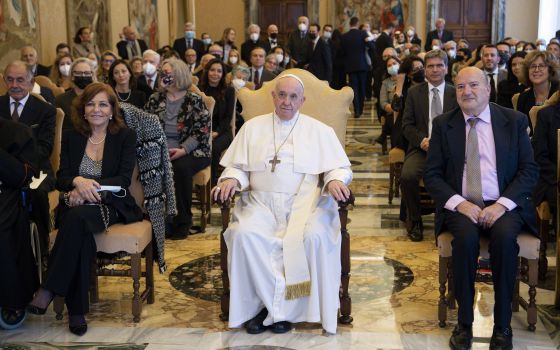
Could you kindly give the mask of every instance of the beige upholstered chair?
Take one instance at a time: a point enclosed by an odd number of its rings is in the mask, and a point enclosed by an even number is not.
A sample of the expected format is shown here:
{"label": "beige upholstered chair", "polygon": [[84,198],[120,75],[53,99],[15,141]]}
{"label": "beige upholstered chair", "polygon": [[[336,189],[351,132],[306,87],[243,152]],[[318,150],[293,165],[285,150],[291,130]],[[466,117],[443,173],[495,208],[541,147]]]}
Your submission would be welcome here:
{"label": "beige upholstered chair", "polygon": [[4,80],[3,76],[4,75],[0,73],[0,95],[5,95],[7,93],[8,89],[8,88]]}
{"label": "beige upholstered chair", "polygon": [[[200,228],[201,232],[206,232],[206,225],[210,223],[211,215],[211,202],[210,198],[211,182],[211,166],[208,166],[193,176],[193,185],[197,189],[193,192],[196,196],[192,206],[199,205],[201,213],[200,222]],[[212,118],[215,102],[214,98],[205,95],[199,88],[192,84],[190,91],[201,96]],[[213,132],[211,128],[210,133]]]}
{"label": "beige upholstered chair", "polygon": [[[51,154],[50,160],[53,173],[55,176],[59,168],[60,162],[61,139],[62,133],[62,127],[65,116],[64,112],[61,108],[57,108],[56,113],[55,134],[53,148]],[[48,197],[49,199],[49,205],[51,217],[51,223],[54,223],[54,209],[58,206],[59,194],[58,190],[54,190],[49,193]]]}
{"label": "beige upholstered chair", "polygon": [[[97,260],[92,267],[92,280],[90,288],[90,302],[95,304],[99,300],[97,276],[108,276],[131,277],[133,289],[132,304],[133,322],[139,322],[142,309],[143,300],[150,304],[155,302],[153,267],[152,226],[149,220],[143,220],[135,223],[127,224],[118,223],[110,226],[109,231],[100,233],[94,235],[98,253],[107,253],[102,256],[98,254]],[[133,172],[129,190],[139,207],[143,209],[144,193],[139,177],[138,165]],[[56,297],[53,306],[57,319],[61,320],[64,307],[64,301],[62,297]],[[140,292],[140,278],[145,277],[145,290]],[[56,239],[57,231],[51,232],[50,241],[53,245]],[[141,258],[143,254],[145,258],[145,268],[142,272]],[[122,270],[122,266],[130,267]],[[117,268],[113,265],[121,265]]]}
{"label": "beige upholstered chair", "polygon": [[512,96],[512,101],[513,109],[516,110],[517,110],[518,98],[519,100],[520,93],[517,93]]}
{"label": "beige upholstered chair", "polygon": [[389,152],[389,174],[390,178],[389,185],[388,200],[389,204],[392,204],[393,197],[399,197],[400,179],[401,174],[405,156],[405,151],[397,147],[393,147]]}
{"label": "beige upholstered chair", "polygon": [[[540,240],[531,234],[522,232],[517,239],[520,250],[518,255],[520,259],[519,270],[519,275],[516,281],[513,297],[512,310],[518,312],[520,303],[527,311],[528,330],[534,331],[537,320],[536,297],[536,289],[538,277],[538,268]],[[447,318],[447,309],[455,309],[456,306],[453,288],[453,278],[451,265],[452,255],[452,247],[453,235],[449,232],[442,232],[437,238],[437,242],[439,257],[439,287],[438,318],[440,327],[445,327]],[[489,260],[489,240],[481,236],[480,243],[480,256]],[[524,300],[519,294],[519,283],[520,279],[529,284],[529,301]],[[446,284],[448,284],[448,292],[446,296]]]}
{"label": "beige upholstered chair", "polygon": [[[307,71],[299,69],[289,69],[281,73],[279,77],[288,74],[295,74],[304,82],[306,100],[302,107],[301,112],[317,119],[333,128],[340,142],[344,147],[347,121],[350,114],[349,108],[353,98],[353,91],[348,87],[338,90],[331,89],[325,81],[321,81]],[[348,209],[353,203],[353,198],[345,203],[339,203],[339,210],[341,225],[342,244],[341,255],[341,264],[342,268],[340,298],[340,313],[339,322],[346,324],[352,323],[351,310],[351,299],[348,293],[350,270],[350,238],[346,228]],[[271,113],[274,109],[271,93],[278,78],[264,83],[261,89],[253,91],[246,88],[239,90],[237,97],[243,108],[242,116],[246,121],[254,117],[264,114]],[[224,290],[221,301],[221,318],[227,321],[229,309],[229,279],[227,267],[227,247],[221,234],[221,265]],[[222,234],[226,229],[229,223],[231,201],[222,204]]]}
{"label": "beige upholstered chair", "polygon": [[65,92],[64,88],[60,87],[59,87],[48,78],[49,77],[43,76],[35,76],[35,81],[39,86],[49,88],[53,93],[55,97]]}

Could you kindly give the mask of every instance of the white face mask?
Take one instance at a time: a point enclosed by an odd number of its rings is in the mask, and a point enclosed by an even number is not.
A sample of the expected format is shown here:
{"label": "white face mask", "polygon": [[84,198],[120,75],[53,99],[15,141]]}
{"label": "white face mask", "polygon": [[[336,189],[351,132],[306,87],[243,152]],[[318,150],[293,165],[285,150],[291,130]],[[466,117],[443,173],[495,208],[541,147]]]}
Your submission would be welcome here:
{"label": "white face mask", "polygon": [[279,64],[283,62],[284,60],[284,56],[281,54],[277,54],[275,55],[277,63],[279,63]]}
{"label": "white face mask", "polygon": [[414,35],[414,31],[410,30],[408,31],[407,32],[407,36],[409,37],[413,37]]}
{"label": "white face mask", "polygon": [[332,32],[329,32],[327,31],[323,33],[323,37],[326,39],[330,39],[332,36]]}
{"label": "white face mask", "polygon": [[392,76],[396,76],[400,67],[398,64],[396,64],[387,68],[388,73]]}
{"label": "white face mask", "polygon": [[437,45],[433,45],[435,46],[432,46],[432,50],[437,50],[441,48]]}
{"label": "white face mask", "polygon": [[456,57],[456,50],[452,49],[451,49],[447,51],[448,56],[453,59]]}
{"label": "white face mask", "polygon": [[254,42],[258,41],[259,38],[259,34],[257,33],[251,33],[250,35],[250,39]]}
{"label": "white face mask", "polygon": [[284,59],[284,63],[285,65],[289,63],[290,62],[290,58],[289,56],[285,56]]}
{"label": "white face mask", "polygon": [[546,45],[538,45],[538,50],[541,51],[546,51]]}
{"label": "white face mask", "polygon": [[307,29],[307,25],[305,23],[302,23],[298,24],[298,29],[301,31],[305,32]]}
{"label": "white face mask", "polygon": [[62,76],[66,77],[70,76],[71,64],[63,64],[59,66],[59,71]]}
{"label": "white face mask", "polygon": [[238,90],[244,87],[246,82],[242,79],[236,78],[232,80],[232,84],[235,89]]}
{"label": "white face mask", "polygon": [[229,60],[231,64],[236,64],[238,61],[238,57],[232,56],[234,57],[230,57]]}
{"label": "white face mask", "polygon": [[149,76],[153,76],[156,72],[156,67],[152,64],[148,62],[143,65],[143,71],[145,75]]}

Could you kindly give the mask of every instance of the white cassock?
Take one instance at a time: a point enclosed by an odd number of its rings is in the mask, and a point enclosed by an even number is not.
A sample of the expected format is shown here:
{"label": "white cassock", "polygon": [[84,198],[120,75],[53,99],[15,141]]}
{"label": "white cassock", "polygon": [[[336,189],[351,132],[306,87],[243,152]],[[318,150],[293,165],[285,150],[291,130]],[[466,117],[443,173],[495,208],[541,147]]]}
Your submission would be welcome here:
{"label": "white cassock", "polygon": [[[269,313],[263,325],[282,321],[297,322],[321,322],[324,329],[330,333],[336,333],[341,272],[340,257],[341,242],[340,223],[337,204],[327,191],[325,184],[332,180],[339,180],[348,185],[352,178],[349,161],[332,128],[308,116],[300,114],[288,121],[283,121],[273,114],[267,114],[252,119],[245,123],[221,160],[221,165],[225,167],[219,181],[232,177],[239,181],[242,192],[235,206],[230,224],[224,235],[228,250],[228,269],[231,287],[230,294],[229,327],[236,328],[257,315],[265,306]],[[286,288],[290,278],[305,278],[306,274],[311,283],[307,296],[290,298],[290,287]],[[300,224],[300,254],[288,242],[298,242],[298,237],[287,239],[297,224],[298,218],[306,218]],[[276,148],[286,139],[278,154],[279,162],[272,173],[270,161],[274,158],[273,123],[275,128]]]}

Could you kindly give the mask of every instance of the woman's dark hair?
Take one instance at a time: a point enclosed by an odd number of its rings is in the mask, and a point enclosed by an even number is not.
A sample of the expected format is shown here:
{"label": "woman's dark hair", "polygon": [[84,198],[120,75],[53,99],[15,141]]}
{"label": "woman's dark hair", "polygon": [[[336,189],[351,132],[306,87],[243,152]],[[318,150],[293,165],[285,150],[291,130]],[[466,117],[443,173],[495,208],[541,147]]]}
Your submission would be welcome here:
{"label": "woman's dark hair", "polygon": [[520,57],[520,58],[524,59],[527,54],[527,53],[523,51],[518,51],[520,52],[515,52],[509,59],[507,65],[508,77],[507,79],[512,82],[519,83],[518,79],[513,72],[512,69],[513,60],[516,58]]}
{"label": "woman's dark hair", "polygon": [[218,97],[221,99],[224,97],[227,86],[225,80],[226,73],[226,69],[225,65],[221,59],[216,58],[209,61],[206,65],[201,79],[200,86],[201,91],[206,91],[210,87],[208,79],[208,75],[209,71],[214,64],[219,64],[222,70],[222,76],[217,86],[218,93]]}
{"label": "woman's dark hair", "polygon": [[468,48],[462,48],[457,50],[459,51],[457,52],[461,52],[463,53],[465,58],[464,59],[465,62],[472,58],[472,51]]}
{"label": "woman's dark hair", "polygon": [[116,59],[113,63],[110,68],[108,74],[108,82],[111,87],[115,88],[116,86],[116,82],[114,78],[114,69],[115,69],[117,65],[121,64],[125,66],[128,71],[130,75],[129,83],[129,87],[132,91],[132,89],[136,89],[137,85],[136,78],[135,78],[133,73],[131,67],[126,60],[120,59]]}
{"label": "woman's dark hair", "polygon": [[537,48],[535,44],[531,42],[526,42],[523,47],[523,51],[524,50],[529,46],[534,50],[538,49]]}
{"label": "woman's dark hair", "polygon": [[80,37],[85,29],[90,29],[89,25],[78,29],[74,38],[74,43],[79,44],[81,43],[81,39]]}
{"label": "woman's dark hair", "polygon": [[121,115],[117,97],[113,89],[107,84],[95,82],[88,85],[84,90],[82,94],[75,98],[72,103],[72,112],[71,119],[75,129],[81,134],[87,137],[91,136],[91,128],[87,120],[84,118],[85,114],[85,105],[100,93],[106,93],[110,104],[112,108],[112,119],[110,119],[107,129],[111,134],[116,134],[121,129],[127,127]]}
{"label": "woman's dark hair", "polygon": [[398,73],[403,73],[408,76],[413,70],[413,63],[416,61],[421,62],[424,66],[424,62],[420,57],[416,56],[410,56],[406,58],[405,58],[401,65],[400,65]]}
{"label": "woman's dark hair", "polygon": [[470,65],[471,66],[475,66],[477,62],[478,62],[481,60],[481,56],[482,50],[485,45],[486,44],[480,44],[474,52],[475,55],[474,60]]}

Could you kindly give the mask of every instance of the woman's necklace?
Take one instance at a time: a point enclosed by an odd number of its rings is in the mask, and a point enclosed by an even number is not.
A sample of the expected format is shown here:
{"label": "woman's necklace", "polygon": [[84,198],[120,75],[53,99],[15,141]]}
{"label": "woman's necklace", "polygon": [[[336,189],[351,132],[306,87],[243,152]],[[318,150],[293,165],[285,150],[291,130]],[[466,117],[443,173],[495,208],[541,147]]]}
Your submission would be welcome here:
{"label": "woman's necklace", "polygon": [[131,95],[132,90],[129,90],[128,95],[126,98],[125,100],[125,98],[121,98],[121,94],[119,91],[117,94],[119,100],[123,102],[124,102],[128,101]]}
{"label": "woman's necklace", "polygon": [[106,133],[101,140],[96,142],[97,141],[93,141],[93,138],[90,136],[88,140],[90,140],[88,141],[94,145],[98,145],[104,142],[106,138]]}
{"label": "woman's necklace", "polygon": [[273,128],[273,135],[274,147],[275,153],[273,159],[268,162],[272,164],[271,172],[275,171],[276,164],[280,163],[280,159],[278,159],[278,155],[279,151],[281,148],[285,143],[291,134],[294,129],[296,124],[299,119],[299,114],[291,129],[287,136],[277,149],[276,147],[275,132],[275,126],[274,115],[272,116]]}
{"label": "woman's necklace", "polygon": [[548,87],[546,93],[542,99],[538,99],[537,93],[535,89],[533,89],[533,93],[535,98],[535,104],[536,106],[540,106],[544,104],[549,95],[551,87],[551,84],[549,80]]}

